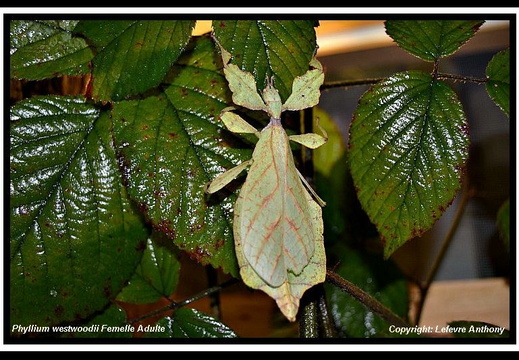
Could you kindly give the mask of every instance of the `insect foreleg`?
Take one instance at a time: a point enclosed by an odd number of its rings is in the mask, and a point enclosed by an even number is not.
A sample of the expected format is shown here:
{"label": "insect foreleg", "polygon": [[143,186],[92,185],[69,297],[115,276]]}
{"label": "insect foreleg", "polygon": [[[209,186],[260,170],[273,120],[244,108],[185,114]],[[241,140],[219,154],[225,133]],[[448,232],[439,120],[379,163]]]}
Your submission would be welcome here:
{"label": "insect foreleg", "polygon": [[247,167],[251,164],[253,160],[252,159],[243,162],[235,167],[228,170],[220,175],[211,182],[207,184],[204,189],[205,193],[211,194],[216,192],[221,189],[232,181]]}

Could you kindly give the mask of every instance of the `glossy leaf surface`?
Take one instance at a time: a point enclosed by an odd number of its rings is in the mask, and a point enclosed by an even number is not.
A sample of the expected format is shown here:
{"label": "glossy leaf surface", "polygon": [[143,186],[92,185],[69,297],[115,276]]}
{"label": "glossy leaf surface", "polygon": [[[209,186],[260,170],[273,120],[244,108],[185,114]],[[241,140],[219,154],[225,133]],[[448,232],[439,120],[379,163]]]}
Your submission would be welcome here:
{"label": "glossy leaf surface", "polygon": [[151,303],[156,301],[163,297],[169,297],[174,291],[178,283],[180,272],[180,263],[177,255],[174,251],[172,246],[167,247],[164,240],[156,234],[153,238],[148,239],[141,261],[137,268],[128,285],[118,294],[117,299],[119,301],[136,304],[145,303]]}
{"label": "glossy leaf surface", "polygon": [[195,22],[191,20],[175,21],[118,21],[86,20],[79,23],[75,31],[90,40],[96,48],[96,55],[93,61],[93,97],[100,100],[121,100],[127,96],[141,93],[159,84],[185,47],[190,37]]}
{"label": "glossy leaf surface", "polygon": [[355,112],[350,131],[349,158],[352,176],[361,204],[378,230],[384,243],[385,257],[389,256],[406,241],[427,231],[447,208],[460,187],[462,174],[468,155],[468,129],[463,109],[454,92],[445,83],[435,80],[428,74],[416,71],[396,74],[375,85],[363,95]]}
{"label": "glossy leaf surface", "polygon": [[498,106],[509,116],[510,114],[510,51],[508,49],[500,52],[495,55],[488,64],[486,70],[486,74],[488,78],[488,82],[486,84],[486,88],[489,95]]}
{"label": "glossy leaf surface", "polygon": [[93,54],[85,40],[72,36],[72,30],[78,21],[62,20],[33,21],[19,20],[11,20],[10,25],[10,74],[11,78],[38,80],[63,75],[72,75],[85,74],[89,72],[88,63],[93,58]]}
{"label": "glossy leaf surface", "polygon": [[273,77],[274,87],[278,90],[282,100],[286,100],[292,92],[292,85],[295,77],[302,75],[308,70],[309,64],[316,50],[316,38],[313,21],[301,20],[235,20],[229,21],[219,20],[213,22],[213,32],[220,45],[230,53],[232,57],[231,63],[236,65],[242,70],[253,74],[257,86],[260,91],[266,87],[268,81]]}
{"label": "glossy leaf surface", "polygon": [[231,101],[224,78],[214,61],[215,50],[210,38],[201,38],[174,69],[165,93],[139,101],[125,101],[115,104],[113,109],[114,135],[129,194],[155,229],[166,234],[179,248],[188,252],[190,256],[203,264],[210,264],[236,276],[238,272],[234,251],[231,225],[233,196],[222,198],[216,195],[209,198],[204,192],[205,185],[219,173],[250,158],[251,150],[234,138],[223,131],[221,122],[216,121],[217,114]]}
{"label": "glossy leaf surface", "polygon": [[[112,339],[116,339],[120,338],[131,339],[133,336],[133,332],[129,326],[127,326],[127,321],[125,312],[115,304],[112,304],[100,314],[96,316],[85,324],[70,326],[70,329],[78,328],[82,331],[62,332],[64,338],[89,338]],[[117,330],[130,330],[128,331],[115,331]]]}
{"label": "glossy leaf surface", "polygon": [[83,318],[104,307],[114,298],[131,275],[142,254],[141,247],[146,238],[147,233],[139,217],[134,213],[122,182],[112,145],[110,119],[81,98],[48,96],[30,99],[11,107],[10,146],[10,289],[11,321],[21,324],[54,324]]}
{"label": "glossy leaf surface", "polygon": [[440,58],[453,54],[472,37],[483,23],[483,21],[445,20],[389,20],[385,22],[386,32],[398,45],[412,54],[424,60],[433,62]]}
{"label": "glossy leaf surface", "polygon": [[195,309],[183,308],[179,308],[174,313],[172,317],[166,317],[160,320],[157,325],[165,327],[166,331],[146,335],[147,337],[178,338],[236,338],[237,336],[234,331],[216,319],[201,312]]}

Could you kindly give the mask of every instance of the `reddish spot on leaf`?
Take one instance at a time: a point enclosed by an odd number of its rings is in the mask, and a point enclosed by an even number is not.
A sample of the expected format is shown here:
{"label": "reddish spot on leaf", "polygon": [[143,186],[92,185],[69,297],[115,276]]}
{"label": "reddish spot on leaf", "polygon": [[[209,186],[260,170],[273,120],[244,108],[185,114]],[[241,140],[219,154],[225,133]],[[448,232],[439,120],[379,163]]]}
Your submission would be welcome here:
{"label": "reddish spot on leaf", "polygon": [[422,235],[423,235],[424,231],[423,229],[415,229],[417,228],[413,229],[412,234],[411,232],[411,237],[418,237]]}
{"label": "reddish spot on leaf", "polygon": [[167,220],[162,220],[157,223],[152,225],[155,230],[162,232],[169,238],[174,240],[176,238],[176,234],[175,230],[171,228],[171,221]]}
{"label": "reddish spot on leaf", "polygon": [[189,232],[192,234],[199,231],[203,228],[203,225],[201,224],[196,224],[194,225],[190,225],[189,228]]}
{"label": "reddish spot on leaf", "polygon": [[223,247],[225,243],[225,240],[223,239],[218,239],[214,245],[215,250],[217,250]]}
{"label": "reddish spot on leaf", "polygon": [[103,293],[106,298],[111,298],[112,291],[110,286],[109,285],[105,285],[103,288]]}
{"label": "reddish spot on leaf", "polygon": [[64,310],[63,306],[59,305],[55,307],[54,312],[57,317],[61,317],[63,314]]}
{"label": "reddish spot on leaf", "polygon": [[146,243],[145,241],[141,241],[137,244],[136,249],[139,252],[143,252],[146,248]]}
{"label": "reddish spot on leaf", "polygon": [[148,205],[146,203],[142,202],[140,202],[139,204],[138,202],[138,207],[141,212],[146,213],[148,210]]}
{"label": "reddish spot on leaf", "polygon": [[154,197],[158,199],[158,198],[162,198],[166,196],[166,193],[163,191],[159,190],[155,190],[154,193]]}
{"label": "reddish spot on leaf", "polygon": [[198,245],[194,252],[190,252],[189,254],[190,258],[200,263],[204,263],[206,258],[211,255],[206,249],[200,248]]}

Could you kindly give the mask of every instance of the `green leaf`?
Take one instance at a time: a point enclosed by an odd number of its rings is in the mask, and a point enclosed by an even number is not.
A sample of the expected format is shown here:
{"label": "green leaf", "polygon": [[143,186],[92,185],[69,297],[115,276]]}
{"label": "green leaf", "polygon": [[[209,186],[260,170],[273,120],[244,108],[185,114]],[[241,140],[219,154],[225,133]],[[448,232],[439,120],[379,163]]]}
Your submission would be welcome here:
{"label": "green leaf", "polygon": [[[377,255],[362,253],[341,245],[335,247],[328,253],[333,254],[333,258],[339,265],[334,271],[341,276],[359,287],[402,318],[406,319],[408,310],[408,296],[406,280],[397,267],[392,262],[384,261]],[[337,287],[329,284],[325,284],[326,295],[331,313],[341,337],[368,338],[398,336],[390,332],[388,323],[357,300]]]}
{"label": "green leaf", "polygon": [[444,83],[434,79],[428,74],[416,71],[410,71],[396,74],[375,85],[363,95],[355,112],[350,131],[349,158],[352,176],[361,205],[377,228],[384,243],[384,253],[387,258],[399,247],[411,238],[420,235],[431,227],[451,203],[459,187],[467,158],[469,141],[467,124],[462,107],[455,93]]}
{"label": "green leaf", "polygon": [[123,302],[140,304],[141,303],[151,303],[156,301],[163,297],[169,297],[174,291],[178,283],[180,271],[180,263],[178,257],[171,246],[167,247],[164,243],[164,239],[158,237],[159,234],[154,233],[155,236],[147,241],[147,245],[140,263],[129,283],[117,296],[117,300]]}
{"label": "green leaf", "polygon": [[[479,321],[452,321],[447,324],[458,331],[453,332],[454,337],[459,338],[510,338],[510,332],[502,327]],[[460,329],[464,329],[464,331],[460,331]]]}
{"label": "green leaf", "polygon": [[216,53],[211,38],[204,37],[199,39],[181,61],[181,65],[174,67],[170,85],[163,94],[140,101],[126,101],[115,104],[112,115],[114,122],[114,138],[118,147],[129,193],[156,230],[163,232],[177,245],[202,264],[210,264],[234,275],[238,273],[234,249],[231,224],[234,195],[221,199],[217,195],[209,197],[204,192],[204,186],[219,174],[251,157],[252,150],[242,143],[239,149],[229,141],[238,139],[223,131],[223,125],[215,119],[231,100],[224,77],[217,69],[214,60]]}
{"label": "green leaf", "polygon": [[278,90],[283,103],[292,92],[292,85],[295,78],[304,74],[309,68],[309,64],[316,50],[316,36],[313,21],[301,20],[241,20],[223,21],[213,21],[213,32],[220,45],[232,55],[231,63],[238,65],[241,69],[254,75],[259,90],[263,90],[266,86],[269,79],[274,78],[274,87]]}
{"label": "green leaf", "polygon": [[444,20],[389,20],[385,22],[386,33],[401,47],[410,53],[424,60],[433,62],[443,57],[453,54],[475,34],[484,21],[466,21]]}
{"label": "green leaf", "polygon": [[77,22],[68,20],[52,21],[38,21],[14,20],[10,23],[10,78],[37,80],[63,75],[74,75],[85,74],[89,72],[88,64],[93,57],[92,53],[84,39],[74,37],[71,31]]}
{"label": "green leaf", "polygon": [[111,122],[106,114],[100,114],[98,110],[81,98],[46,96],[23,101],[11,108],[10,143],[10,307],[12,323],[45,325],[81,319],[103,308],[120,290],[132,274],[142,255],[142,243],[146,240],[147,233],[139,217],[133,212],[124,187],[111,143]]}
{"label": "green leaf", "polygon": [[129,95],[139,94],[159,84],[184,49],[191,35],[195,22],[190,20],[178,21],[113,21],[90,20],[80,22],[75,30],[91,41],[96,48],[97,53],[93,61],[93,97],[100,100],[121,100]]}
{"label": "green leaf", "polygon": [[197,310],[188,308],[179,308],[174,313],[173,317],[165,317],[156,324],[165,328],[165,332],[148,333],[145,337],[160,338],[236,338],[237,336],[232,329],[215,319]]}
{"label": "green leaf", "polygon": [[500,236],[508,252],[510,251],[510,203],[508,198],[501,206],[498,211],[497,218],[497,225],[499,230]]}
{"label": "green leaf", "polygon": [[510,114],[510,52],[508,48],[496,54],[487,65],[486,74],[488,78],[488,82],[486,84],[486,88],[489,95],[496,104],[509,116]]}

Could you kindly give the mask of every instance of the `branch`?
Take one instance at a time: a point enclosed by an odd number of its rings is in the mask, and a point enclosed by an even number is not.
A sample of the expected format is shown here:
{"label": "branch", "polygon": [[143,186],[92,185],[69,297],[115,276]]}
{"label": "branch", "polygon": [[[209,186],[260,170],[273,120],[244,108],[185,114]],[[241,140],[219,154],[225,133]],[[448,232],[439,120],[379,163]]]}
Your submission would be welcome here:
{"label": "branch", "polygon": [[302,308],[299,325],[299,333],[301,338],[336,338],[336,333],[335,328],[327,306],[323,284],[319,284],[306,291],[301,301]]}
{"label": "branch", "polygon": [[129,323],[132,324],[139,322],[143,320],[160,314],[169,310],[174,310],[189,304],[202,298],[210,295],[221,290],[226,287],[238,282],[238,279],[233,278],[222,284],[214,286],[203,291],[191,297],[180,302],[173,302],[169,305],[160,309],[150,312],[130,321]]}
{"label": "branch", "polygon": [[384,305],[367,293],[355,285],[331,270],[327,269],[327,280],[334,285],[339,287],[342,290],[346,292],[367,307],[376,313],[385,320],[390,323],[397,326],[410,326],[407,322],[394,313]]}
{"label": "branch", "polygon": [[479,78],[468,76],[464,76],[453,74],[437,73],[435,78],[442,80],[454,80],[455,82],[459,81],[464,83],[469,82],[479,84],[483,84],[487,82],[488,82],[488,78]]}
{"label": "branch", "polygon": [[382,78],[373,78],[369,79],[364,79],[350,80],[331,82],[326,83],[321,86],[321,90],[325,90],[340,87],[348,87],[353,86],[368,85],[372,85],[377,83],[384,79]]}

